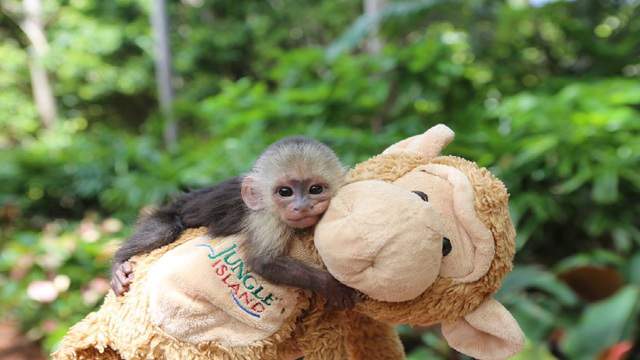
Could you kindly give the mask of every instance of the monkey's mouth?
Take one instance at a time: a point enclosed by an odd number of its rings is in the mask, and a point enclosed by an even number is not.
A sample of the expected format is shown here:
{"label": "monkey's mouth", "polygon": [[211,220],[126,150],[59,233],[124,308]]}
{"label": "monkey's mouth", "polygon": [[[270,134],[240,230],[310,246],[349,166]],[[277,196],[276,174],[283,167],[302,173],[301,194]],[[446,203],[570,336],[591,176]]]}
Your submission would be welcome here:
{"label": "monkey's mouth", "polygon": [[286,221],[289,226],[296,228],[306,228],[315,225],[319,220],[319,215],[305,215],[307,216],[297,217],[285,218]]}

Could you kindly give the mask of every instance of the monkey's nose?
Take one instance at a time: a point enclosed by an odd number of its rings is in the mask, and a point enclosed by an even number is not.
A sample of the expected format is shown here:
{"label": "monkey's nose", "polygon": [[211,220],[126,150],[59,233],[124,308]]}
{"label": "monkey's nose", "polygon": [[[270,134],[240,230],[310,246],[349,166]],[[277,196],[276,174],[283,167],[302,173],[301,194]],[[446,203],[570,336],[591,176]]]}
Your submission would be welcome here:
{"label": "monkey's nose", "polygon": [[307,205],[304,205],[300,206],[295,206],[293,207],[293,211],[299,213],[303,213],[308,212],[311,208],[311,207]]}

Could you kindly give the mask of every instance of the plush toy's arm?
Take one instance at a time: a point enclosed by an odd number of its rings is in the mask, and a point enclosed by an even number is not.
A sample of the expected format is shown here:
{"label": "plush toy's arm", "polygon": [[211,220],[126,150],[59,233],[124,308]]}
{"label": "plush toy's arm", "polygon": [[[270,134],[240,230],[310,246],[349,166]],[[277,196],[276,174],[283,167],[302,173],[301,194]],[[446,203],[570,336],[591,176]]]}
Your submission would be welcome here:
{"label": "plush toy's arm", "polygon": [[326,359],[335,360],[349,359],[354,360],[366,359],[379,360],[399,360],[405,358],[403,346],[398,335],[393,326],[375,320],[362,314],[352,311],[339,311],[327,312],[321,308],[315,307],[305,318],[301,326],[305,329],[297,339],[296,343],[304,355],[305,360],[322,360]]}
{"label": "plush toy's arm", "polygon": [[399,337],[393,326],[374,320],[366,316],[357,313],[353,313],[353,318],[349,320],[350,330],[348,333],[347,348],[349,359],[393,360],[401,359],[405,359],[404,349]]}
{"label": "plush toy's arm", "polygon": [[345,334],[349,327],[344,311],[325,313],[322,306],[313,306],[312,310],[305,316],[300,326],[302,330],[296,341],[298,347],[304,355],[304,360],[322,360],[326,359],[330,360],[349,359]]}

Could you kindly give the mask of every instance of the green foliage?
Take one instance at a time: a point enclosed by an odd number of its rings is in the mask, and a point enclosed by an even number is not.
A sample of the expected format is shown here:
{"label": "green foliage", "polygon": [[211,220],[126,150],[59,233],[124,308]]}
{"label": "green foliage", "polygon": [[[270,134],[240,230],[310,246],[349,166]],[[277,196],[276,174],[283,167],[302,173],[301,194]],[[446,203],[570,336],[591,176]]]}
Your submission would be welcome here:
{"label": "green foliage", "polygon": [[575,358],[582,358],[591,357],[599,353],[602,349],[613,345],[622,338],[628,338],[632,329],[631,325],[637,316],[640,305],[640,289],[636,286],[630,286],[620,290],[616,295],[607,300],[587,308],[576,327],[569,332],[565,343],[565,352]]}
{"label": "green foliage", "polygon": [[[640,162],[640,114],[637,109],[640,104],[640,87],[637,81],[612,79],[604,81],[576,82],[550,94],[525,92],[505,99],[492,111],[499,121],[495,136],[490,138],[488,146],[499,156],[490,162],[497,164],[498,175],[507,182],[512,193],[519,195],[512,200],[512,214],[519,226],[519,247],[531,238],[535,242],[529,250],[535,252],[549,250],[559,257],[586,248],[579,241],[560,245],[545,241],[546,237],[562,238],[570,232],[572,237],[585,240],[606,237],[614,241],[614,249],[623,252],[629,251],[635,244],[640,246],[640,237],[633,213],[638,207],[636,200],[640,183],[636,168]],[[538,226],[540,222],[544,224],[544,231]],[[577,219],[572,224],[569,219]]]}
{"label": "green foliage", "polygon": [[[179,190],[203,186],[246,170],[262,148],[282,136],[302,133],[318,138],[331,146],[351,166],[393,143],[442,121],[457,131],[457,139],[446,151],[490,167],[510,188],[512,217],[518,228],[516,267],[496,296],[511,309],[528,336],[527,348],[518,359],[551,359],[546,343],[558,332],[566,333],[560,347],[572,358],[594,358],[613,343],[639,336],[630,319],[637,318],[640,263],[640,174],[640,62],[640,7],[637,2],[569,1],[392,1],[378,16],[361,15],[361,1],[217,1],[187,0],[170,2],[171,36],[180,136],[176,151],[166,151],[161,141],[162,121],[156,109],[148,0],[101,1],[79,0],[45,2],[46,33],[50,48],[46,61],[58,106],[58,125],[43,130],[32,100],[27,39],[20,28],[20,1],[6,0],[0,6],[0,164],[0,223],[0,297],[2,314],[20,319],[24,330],[50,350],[69,326],[95,307],[105,284],[109,259],[119,239],[127,235],[140,208],[161,203]],[[625,287],[611,296],[591,304],[562,275],[586,265],[605,266],[620,274]],[[410,358],[449,358],[455,356],[435,332],[400,328]],[[379,55],[361,51],[375,24],[385,45]],[[57,292],[53,301],[34,300],[33,287]],[[114,230],[112,217],[123,219],[124,229]]]}

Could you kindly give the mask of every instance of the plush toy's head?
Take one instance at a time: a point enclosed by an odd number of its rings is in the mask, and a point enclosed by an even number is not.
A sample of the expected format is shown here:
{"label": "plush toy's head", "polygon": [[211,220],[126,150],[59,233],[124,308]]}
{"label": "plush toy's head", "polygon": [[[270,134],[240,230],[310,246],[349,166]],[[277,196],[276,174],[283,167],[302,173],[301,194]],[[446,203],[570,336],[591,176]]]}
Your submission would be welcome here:
{"label": "plush toy's head", "polygon": [[388,148],[384,153],[361,164],[351,171],[348,184],[335,196],[327,213],[316,229],[315,244],[328,270],[340,281],[360,291],[368,297],[357,309],[371,317],[388,322],[421,325],[441,324],[444,335],[452,347],[477,358],[504,358],[518,351],[523,343],[523,335],[517,324],[505,308],[490,297],[499,287],[504,276],[511,269],[515,232],[508,213],[508,194],[504,185],[487,170],[461,158],[449,156],[437,156],[442,148],[452,140],[454,132],[439,124],[425,133],[405,140]]}

